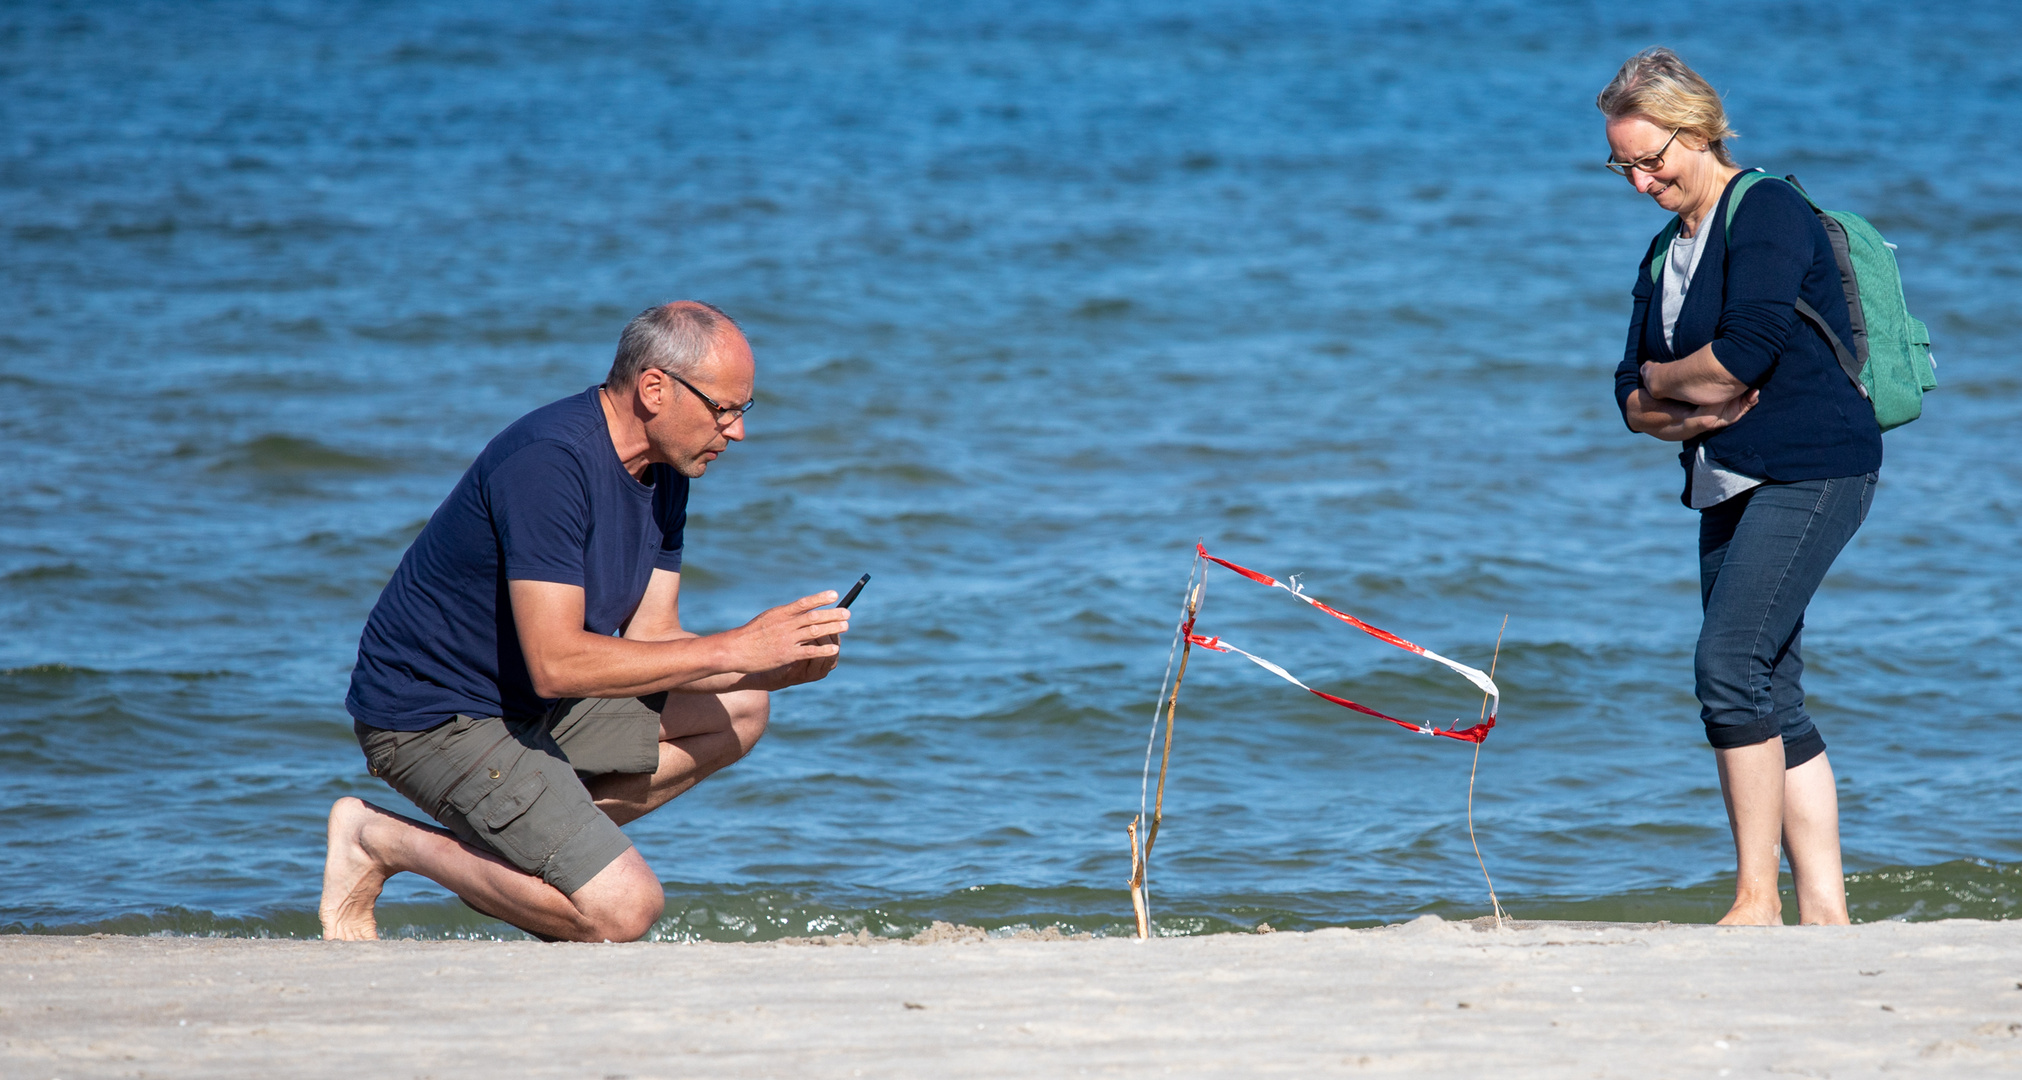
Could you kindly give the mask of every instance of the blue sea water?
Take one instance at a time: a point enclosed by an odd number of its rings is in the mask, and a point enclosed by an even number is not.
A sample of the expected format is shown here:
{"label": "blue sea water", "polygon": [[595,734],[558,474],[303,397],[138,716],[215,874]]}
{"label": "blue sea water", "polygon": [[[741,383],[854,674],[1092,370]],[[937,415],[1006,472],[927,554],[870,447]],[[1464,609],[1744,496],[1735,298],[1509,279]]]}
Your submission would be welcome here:
{"label": "blue sea water", "polygon": [[[1637,260],[1664,215],[1609,173],[1593,95],[1635,49],[1671,43],[1727,93],[1743,162],[1798,174],[1822,203],[1864,212],[1896,243],[1912,308],[1932,325],[1942,385],[1920,422],[1891,434],[1876,508],[1810,609],[1807,688],[1837,772],[1856,917],[2012,916],[2022,896],[2018,644],[2022,286],[2021,10],[2007,4],[1755,3],[877,3],[850,3],[53,3],[0,10],[0,923],[20,929],[311,934],[328,803],[350,793],[409,809],[365,772],[341,705],[360,626],[404,548],[477,450],[512,418],[600,379],[624,319],[663,299],[710,299],[745,323],[761,365],[750,435],[695,485],[682,609],[691,628],[728,628],[769,605],[873,573],[837,674],[776,698],[773,729],[754,756],[629,830],[671,895],[660,937],[747,938],[958,922],[1120,932],[1145,741],[1194,540],[1468,664],[1497,663],[1504,717],[1479,758],[1473,822],[1503,905],[1521,917],[1713,918],[1733,856],[1689,681],[1697,612],[1694,531],[1671,448],[1624,432],[1609,396]],[[1488,910],[1465,819],[1471,748],[1343,712],[1232,657],[1195,653],[1184,691],[1152,888],[1161,933],[1331,925]],[[1414,720],[1473,719],[1481,700],[1461,679],[1217,570],[1200,623],[1330,690]],[[398,878],[382,913],[388,932],[433,936],[504,932],[422,880]]]}

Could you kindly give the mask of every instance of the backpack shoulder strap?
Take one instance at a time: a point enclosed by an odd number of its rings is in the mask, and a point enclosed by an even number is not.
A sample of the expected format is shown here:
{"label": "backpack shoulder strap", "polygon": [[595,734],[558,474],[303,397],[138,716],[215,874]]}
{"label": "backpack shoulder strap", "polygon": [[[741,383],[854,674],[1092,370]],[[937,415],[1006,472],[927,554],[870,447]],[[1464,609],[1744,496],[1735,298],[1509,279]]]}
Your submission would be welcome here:
{"label": "backpack shoulder strap", "polygon": [[1732,222],[1746,192],[1755,184],[1771,177],[1759,168],[1746,171],[1735,180],[1732,190],[1727,197],[1727,208],[1724,222],[1727,239],[1731,242]]}
{"label": "backpack shoulder strap", "polygon": [[1746,192],[1758,182],[1771,179],[1781,179],[1802,197],[1815,213],[1822,216],[1826,213],[1809,195],[1793,174],[1780,178],[1773,177],[1759,168],[1747,171],[1738,178],[1729,197],[1725,222],[1728,236],[1730,240],[1733,219]]}
{"label": "backpack shoulder strap", "polygon": [[1865,398],[1869,398],[1869,392],[1861,380],[1862,363],[1847,347],[1840,337],[1831,328],[1820,314],[1800,296],[1795,303],[1796,312],[1818,330],[1831,346],[1843,371]]}
{"label": "backpack shoulder strap", "polygon": [[1675,216],[1653,240],[1646,258],[1647,271],[1653,285],[1659,281],[1662,275],[1666,253],[1682,227],[1681,220]]}

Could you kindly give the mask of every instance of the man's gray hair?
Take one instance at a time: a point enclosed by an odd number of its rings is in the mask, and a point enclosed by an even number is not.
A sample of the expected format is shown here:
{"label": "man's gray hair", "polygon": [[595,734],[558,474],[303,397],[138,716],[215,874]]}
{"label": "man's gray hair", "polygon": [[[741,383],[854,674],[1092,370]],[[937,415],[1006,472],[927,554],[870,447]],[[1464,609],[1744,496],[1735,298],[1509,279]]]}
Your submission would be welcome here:
{"label": "man's gray hair", "polygon": [[633,386],[644,371],[654,367],[683,378],[693,379],[702,363],[712,354],[725,330],[737,326],[736,321],[715,306],[697,301],[682,301],[651,307],[633,318],[622,331],[614,361],[604,385],[614,390]]}

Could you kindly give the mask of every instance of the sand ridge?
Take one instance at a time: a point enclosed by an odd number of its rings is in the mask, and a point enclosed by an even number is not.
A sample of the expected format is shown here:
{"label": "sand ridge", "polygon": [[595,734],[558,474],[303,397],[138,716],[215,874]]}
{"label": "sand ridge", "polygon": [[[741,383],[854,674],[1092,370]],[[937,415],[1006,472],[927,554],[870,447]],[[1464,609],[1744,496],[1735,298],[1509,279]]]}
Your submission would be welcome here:
{"label": "sand ridge", "polygon": [[1725,928],[1660,924],[1520,923],[1507,929],[1428,918],[1377,929],[1159,939],[1016,940],[949,928],[920,944],[854,936],[825,943],[552,945],[524,942],[387,941],[364,943],[228,939],[0,937],[0,1074],[10,1078],[358,1076],[384,1077],[1151,1076],[1715,1076],[2016,1075],[2022,1072],[2022,922],[1881,923],[1841,928]]}

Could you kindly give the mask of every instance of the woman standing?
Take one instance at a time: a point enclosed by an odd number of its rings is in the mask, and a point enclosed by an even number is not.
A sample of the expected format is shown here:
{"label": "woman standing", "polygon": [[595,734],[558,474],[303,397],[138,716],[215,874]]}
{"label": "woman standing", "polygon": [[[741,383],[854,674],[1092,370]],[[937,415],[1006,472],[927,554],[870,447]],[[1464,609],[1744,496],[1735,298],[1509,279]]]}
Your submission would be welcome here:
{"label": "woman standing", "polygon": [[1718,94],[1669,49],[1653,48],[1631,58],[1597,98],[1612,155],[1607,165],[1677,219],[1655,239],[1639,267],[1625,356],[1616,373],[1616,396],[1630,430],[1683,445],[1686,505],[1699,511],[1703,622],[1695,657],[1695,688],[1707,737],[1713,747],[1737,855],[1736,899],[1722,924],[1780,924],[1779,846],[1789,857],[1803,923],[1847,923],[1834,778],[1821,736],[1804,708],[1800,639],[1805,609],[1829,567],[1867,515],[1882,456],[1880,433],[1871,405],[1843,372],[1824,337],[1796,313],[1798,300],[1809,304],[1844,341],[1853,340],[1840,274],[1826,233],[1803,196],[1782,181],[1756,182],[1737,206],[1728,206],[1739,175],[1725,142],[1734,137]]}

